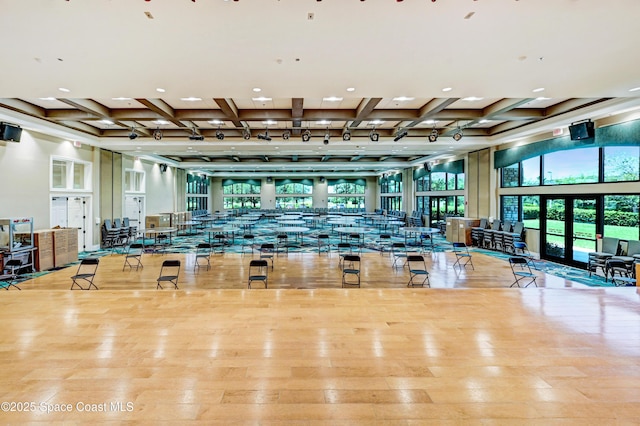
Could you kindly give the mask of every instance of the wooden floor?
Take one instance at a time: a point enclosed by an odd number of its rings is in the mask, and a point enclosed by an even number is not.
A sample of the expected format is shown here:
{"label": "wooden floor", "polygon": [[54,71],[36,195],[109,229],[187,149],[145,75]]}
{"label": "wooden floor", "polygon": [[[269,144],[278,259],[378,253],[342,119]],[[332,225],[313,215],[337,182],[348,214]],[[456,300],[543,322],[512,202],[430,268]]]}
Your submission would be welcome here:
{"label": "wooden floor", "polygon": [[[122,270],[122,255],[101,257],[97,280],[99,291],[69,291],[71,270],[65,269],[22,284],[23,291],[1,291],[0,378],[1,423],[132,424],[304,424],[348,425],[355,424],[535,424],[640,424],[640,297],[636,288],[592,288],[540,275],[541,288],[508,288],[513,279],[503,260],[474,254],[475,270],[453,272],[451,254],[428,256],[432,288],[407,288],[408,271],[391,268],[389,258],[367,253],[363,260],[363,283],[361,289],[341,289],[337,257],[295,254],[277,258],[268,289],[246,289],[247,266],[251,256],[229,255],[215,257],[212,270],[193,273],[193,255],[145,256],[141,271]],[[161,261],[172,257],[183,261],[179,290],[154,290]]]}

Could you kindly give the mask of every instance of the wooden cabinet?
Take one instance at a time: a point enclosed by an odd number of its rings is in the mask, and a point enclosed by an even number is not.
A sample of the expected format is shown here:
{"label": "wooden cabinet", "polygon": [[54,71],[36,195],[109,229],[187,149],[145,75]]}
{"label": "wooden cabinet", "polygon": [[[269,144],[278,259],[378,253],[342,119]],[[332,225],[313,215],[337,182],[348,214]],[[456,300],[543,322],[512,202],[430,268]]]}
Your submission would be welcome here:
{"label": "wooden cabinet", "polygon": [[446,239],[450,242],[462,242],[469,246],[472,245],[471,234],[471,228],[476,227],[480,225],[480,219],[478,218],[450,217],[452,218],[447,218]]}

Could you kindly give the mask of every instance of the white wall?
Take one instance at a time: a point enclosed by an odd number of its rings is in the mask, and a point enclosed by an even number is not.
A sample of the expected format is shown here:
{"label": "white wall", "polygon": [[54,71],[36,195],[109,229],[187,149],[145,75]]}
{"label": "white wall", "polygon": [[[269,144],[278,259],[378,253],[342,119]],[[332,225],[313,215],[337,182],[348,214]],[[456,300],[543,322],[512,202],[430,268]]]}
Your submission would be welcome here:
{"label": "white wall", "polygon": [[[96,173],[96,167],[93,154],[95,148],[84,145],[77,149],[71,142],[58,140],[44,135],[23,130],[20,143],[6,142],[0,142],[0,176],[2,199],[0,203],[0,217],[34,217],[34,230],[49,228],[51,211],[50,198],[52,191],[50,191],[50,172],[51,156],[61,157],[93,163],[93,188],[97,188]],[[73,194],[73,191],[65,191],[64,194]],[[91,195],[95,200],[96,196],[92,190]]]}
{"label": "white wall", "polygon": [[[161,213],[167,213],[176,211],[176,198],[174,180],[175,169],[172,167],[168,167],[166,172],[162,173],[157,163],[145,163],[142,164],[146,173],[146,214],[151,215]],[[178,211],[184,211],[186,206],[182,206]],[[186,192],[186,187],[181,190]]]}

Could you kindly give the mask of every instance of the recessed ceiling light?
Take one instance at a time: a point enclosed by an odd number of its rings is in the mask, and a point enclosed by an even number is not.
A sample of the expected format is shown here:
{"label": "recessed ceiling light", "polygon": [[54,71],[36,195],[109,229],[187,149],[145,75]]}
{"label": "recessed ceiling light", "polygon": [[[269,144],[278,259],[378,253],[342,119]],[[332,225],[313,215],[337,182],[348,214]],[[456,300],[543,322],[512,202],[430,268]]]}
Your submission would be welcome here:
{"label": "recessed ceiling light", "polygon": [[413,97],[399,96],[401,97],[397,97],[393,98],[393,101],[410,101],[416,99]]}
{"label": "recessed ceiling light", "polygon": [[552,98],[544,97],[538,97],[537,96],[536,101],[539,101],[548,100]]}
{"label": "recessed ceiling light", "polygon": [[58,88],[59,91],[67,93],[71,91],[70,90],[66,88],[62,87]]}
{"label": "recessed ceiling light", "polygon": [[156,91],[160,93],[164,93],[165,91],[165,89],[161,88],[157,88]]}
{"label": "recessed ceiling light", "polygon": [[105,119],[100,120],[100,123],[108,125],[113,125],[114,123],[113,121]]}
{"label": "recessed ceiling light", "polygon": [[253,101],[261,102],[270,101],[273,99],[269,97],[255,97],[257,98],[252,98]]}
{"label": "recessed ceiling light", "polygon": [[159,120],[161,119],[157,120],[156,120],[152,122],[153,124],[160,125],[165,125],[169,124],[169,122],[165,120]]}
{"label": "recessed ceiling light", "polygon": [[545,90],[545,88],[539,87],[541,88],[537,88],[532,91],[535,93],[541,92]]}
{"label": "recessed ceiling light", "polygon": [[252,90],[254,91],[252,92],[261,92],[262,89],[258,87],[254,87]]}
{"label": "recessed ceiling light", "polygon": [[269,120],[261,122],[266,125],[276,125],[277,123],[277,121]]}
{"label": "recessed ceiling light", "polygon": [[277,146],[273,148],[277,149],[275,150],[277,150],[280,148]]}
{"label": "recessed ceiling light", "polygon": [[223,121],[219,120],[209,120],[208,123],[216,125],[222,125],[223,123]]}
{"label": "recessed ceiling light", "polygon": [[636,87],[629,90],[631,92],[640,91],[640,87]]}
{"label": "recessed ceiling light", "polygon": [[485,119],[483,119],[479,121],[479,124],[484,124],[489,122],[489,120]]}
{"label": "recessed ceiling light", "polygon": [[384,123],[384,121],[380,120],[375,120],[368,122],[373,125],[379,125]]}
{"label": "recessed ceiling light", "polygon": [[469,97],[464,98],[461,100],[470,102],[482,100],[484,98],[480,97],[471,96]]}
{"label": "recessed ceiling light", "polygon": [[39,100],[50,101],[54,101],[57,99],[53,97],[43,97],[38,99],[41,99]]}
{"label": "recessed ceiling light", "polygon": [[328,125],[332,122],[331,121],[325,120],[320,120],[322,121],[317,121],[316,124],[321,125]]}
{"label": "recessed ceiling light", "polygon": [[180,98],[181,101],[193,102],[198,101],[202,101],[202,98],[196,97],[188,97],[184,98]]}
{"label": "recessed ceiling light", "polygon": [[441,90],[444,92],[448,92],[452,90],[452,88],[450,87],[446,87]]}
{"label": "recessed ceiling light", "polygon": [[117,101],[122,101],[131,100],[131,98],[125,97],[115,97],[117,98],[112,98],[112,100]]}
{"label": "recessed ceiling light", "polygon": [[332,96],[330,97],[325,97],[324,96],[323,101],[332,102],[342,101],[344,99],[341,97]]}
{"label": "recessed ceiling light", "polygon": [[356,89],[353,87],[349,87],[345,90],[349,92],[354,92]]}

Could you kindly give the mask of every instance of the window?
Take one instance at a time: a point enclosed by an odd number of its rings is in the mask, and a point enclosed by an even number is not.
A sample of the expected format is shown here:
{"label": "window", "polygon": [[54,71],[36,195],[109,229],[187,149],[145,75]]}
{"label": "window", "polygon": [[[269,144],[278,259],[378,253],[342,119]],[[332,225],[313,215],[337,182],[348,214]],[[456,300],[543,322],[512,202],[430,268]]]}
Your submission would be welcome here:
{"label": "window", "polygon": [[431,173],[431,191],[443,191],[447,189],[446,187],[447,181],[447,173],[441,172],[434,172],[436,173]]}
{"label": "window", "polygon": [[545,174],[543,180],[545,185],[576,184],[598,182],[599,156],[599,148],[592,148],[574,149],[569,152],[563,151],[554,152],[543,156],[543,163]]}
{"label": "window", "polygon": [[125,172],[125,192],[145,193],[145,173],[142,171],[136,171],[128,168]]}
{"label": "window", "polygon": [[522,215],[521,219],[524,223],[526,228],[533,229],[540,229],[540,197],[536,195],[534,196],[522,196]]}
{"label": "window", "polygon": [[236,194],[238,195],[243,194],[261,194],[261,186],[257,184],[253,183],[248,183],[244,182],[242,183],[229,183],[223,184],[223,194],[228,195]]}
{"label": "window", "polygon": [[609,195],[604,197],[604,236],[623,239],[624,240],[636,240],[640,237],[639,233],[640,227],[639,215],[640,207],[640,196],[636,195]]}
{"label": "window", "polygon": [[430,207],[429,201],[429,197],[427,196],[416,196],[416,210],[417,210],[426,214],[429,210],[429,205]]}
{"label": "window", "polygon": [[416,192],[425,192],[429,191],[430,179],[430,175],[428,174],[416,180],[415,181]]}
{"label": "window", "polygon": [[260,197],[261,191],[261,181],[257,180],[229,180],[231,179],[223,181],[223,205],[224,209],[261,209],[261,201]]}
{"label": "window", "polygon": [[312,194],[313,188],[312,183],[280,183],[276,182],[276,194]]}
{"label": "window", "polygon": [[640,147],[604,147],[604,182],[633,181],[640,180]]}
{"label": "window", "polygon": [[91,191],[91,163],[76,160],[53,158],[51,160],[51,176],[50,181],[52,190],[79,191]]}
{"label": "window", "polygon": [[520,196],[501,196],[501,218],[504,222],[505,220],[509,221],[516,222],[520,220]]}
{"label": "window", "polygon": [[518,187],[520,184],[520,162],[512,165],[505,167],[501,169],[502,173],[502,178],[501,187]]}
{"label": "window", "polygon": [[540,157],[535,157],[522,161],[522,179],[521,186],[540,186]]}
{"label": "window", "polygon": [[[328,209],[364,209],[365,199],[365,182],[362,180],[347,181],[342,179],[338,181],[329,180],[328,185],[328,192],[331,196],[328,197]],[[363,194],[361,195],[351,195],[353,194]]]}
{"label": "window", "polygon": [[259,196],[236,196],[234,197],[223,197],[223,205],[224,209],[261,209],[261,201]]}
{"label": "window", "polygon": [[187,175],[187,185],[186,192],[188,195],[186,199],[187,203],[187,211],[202,210],[208,210],[209,179],[207,176],[194,175],[189,173]]}
{"label": "window", "polygon": [[464,173],[460,173],[456,175],[457,184],[456,185],[456,189],[460,190],[464,190],[465,188],[465,175]]}
{"label": "window", "polygon": [[291,209],[312,208],[312,197],[294,196],[280,196],[276,198],[276,209]]}
{"label": "window", "polygon": [[381,208],[387,211],[402,211],[402,196],[382,196],[381,199]]}

